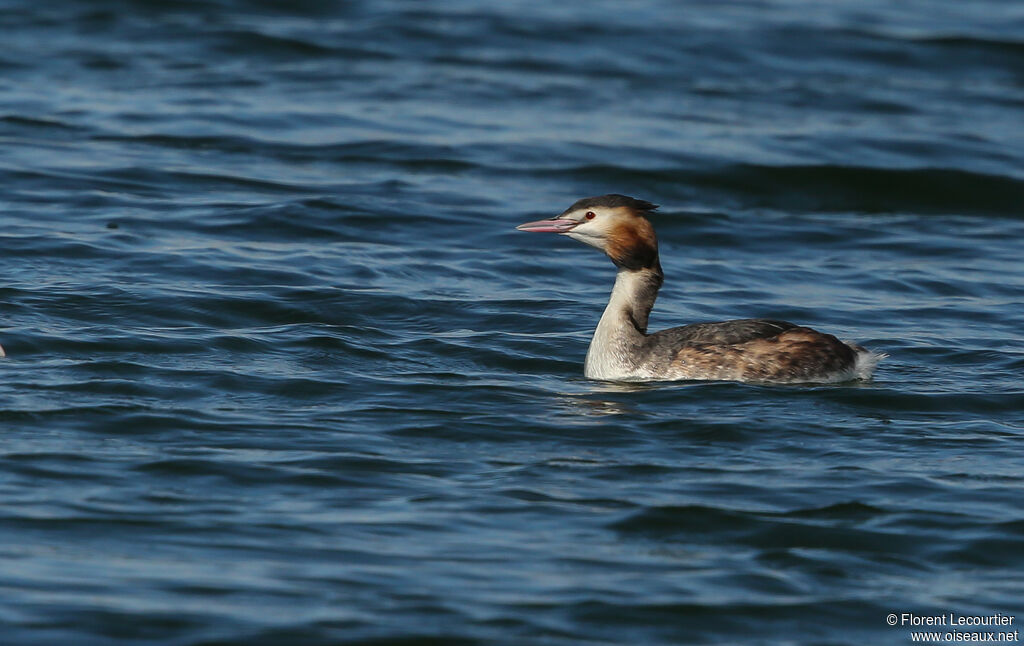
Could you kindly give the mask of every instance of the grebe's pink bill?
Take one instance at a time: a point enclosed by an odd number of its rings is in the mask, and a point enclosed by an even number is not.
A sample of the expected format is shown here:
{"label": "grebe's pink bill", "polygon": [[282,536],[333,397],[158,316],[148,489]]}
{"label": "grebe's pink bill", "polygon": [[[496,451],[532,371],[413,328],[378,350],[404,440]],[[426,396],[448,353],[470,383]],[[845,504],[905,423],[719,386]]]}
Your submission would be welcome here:
{"label": "grebe's pink bill", "polygon": [[581,199],[555,218],[525,223],[516,228],[528,232],[562,234],[605,252],[618,269],[610,300],[596,328],[585,360],[584,373],[587,378],[613,381],[710,380],[780,383],[830,383],[869,378],[879,360],[885,357],[837,337],[785,321],[765,319],[747,319],[687,325],[647,334],[648,319],[663,280],[655,231],[646,216],[659,207],[649,202],[616,194]]}

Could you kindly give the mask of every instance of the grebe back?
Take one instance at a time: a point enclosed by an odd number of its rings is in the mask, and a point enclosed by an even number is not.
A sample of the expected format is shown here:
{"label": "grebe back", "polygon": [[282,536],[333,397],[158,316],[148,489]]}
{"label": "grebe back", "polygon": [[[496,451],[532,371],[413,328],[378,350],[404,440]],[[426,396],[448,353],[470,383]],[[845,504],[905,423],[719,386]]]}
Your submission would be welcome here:
{"label": "grebe back", "polygon": [[882,355],[830,335],[788,322],[768,319],[747,319],[689,325],[647,334],[648,318],[663,281],[655,232],[646,215],[658,208],[655,204],[623,195],[613,194],[579,200],[556,218],[525,223],[516,228],[528,232],[556,233],[581,241],[606,253],[618,269],[610,299],[598,324],[586,356],[584,374],[591,379],[626,381],[676,380],[720,380],[775,383],[834,382],[869,378]]}

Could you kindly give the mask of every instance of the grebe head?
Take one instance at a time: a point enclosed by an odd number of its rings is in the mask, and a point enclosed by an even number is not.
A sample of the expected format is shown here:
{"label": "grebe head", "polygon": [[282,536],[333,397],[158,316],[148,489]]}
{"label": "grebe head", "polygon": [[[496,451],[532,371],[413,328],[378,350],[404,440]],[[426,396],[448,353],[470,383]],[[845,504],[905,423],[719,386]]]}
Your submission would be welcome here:
{"label": "grebe head", "polygon": [[629,269],[653,268],[658,263],[657,240],[652,226],[645,216],[659,207],[655,204],[619,194],[609,194],[601,196],[580,199],[554,219],[534,221],[519,225],[516,229],[524,231],[562,234],[604,251],[618,267]]}

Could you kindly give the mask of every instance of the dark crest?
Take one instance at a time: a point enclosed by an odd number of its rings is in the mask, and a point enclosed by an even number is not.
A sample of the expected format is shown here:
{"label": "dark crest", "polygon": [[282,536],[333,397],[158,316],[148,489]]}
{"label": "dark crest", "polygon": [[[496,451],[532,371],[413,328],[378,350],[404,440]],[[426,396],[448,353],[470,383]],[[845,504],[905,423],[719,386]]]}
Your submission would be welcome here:
{"label": "dark crest", "polygon": [[644,215],[658,208],[658,205],[642,200],[619,194],[609,194],[601,196],[591,197],[581,199],[576,202],[563,213],[563,215],[579,209],[598,207],[614,208],[617,207],[627,207],[635,210],[642,215]]}

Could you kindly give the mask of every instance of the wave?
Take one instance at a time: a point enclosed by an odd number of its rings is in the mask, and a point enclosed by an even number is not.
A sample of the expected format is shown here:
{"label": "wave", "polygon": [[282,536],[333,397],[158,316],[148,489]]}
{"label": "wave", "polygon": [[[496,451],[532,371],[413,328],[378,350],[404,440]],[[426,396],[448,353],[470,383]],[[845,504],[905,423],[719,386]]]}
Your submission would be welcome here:
{"label": "wave", "polygon": [[664,190],[668,195],[699,196],[702,201],[714,203],[717,196],[723,205],[802,212],[906,213],[929,214],[994,215],[1024,218],[1024,180],[1013,177],[946,168],[877,168],[860,166],[816,165],[773,166],[748,164],[732,164],[711,170],[677,169],[641,169],[612,165],[594,165],[548,171],[544,173],[564,176],[583,182],[611,185],[648,185],[655,191]]}

